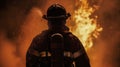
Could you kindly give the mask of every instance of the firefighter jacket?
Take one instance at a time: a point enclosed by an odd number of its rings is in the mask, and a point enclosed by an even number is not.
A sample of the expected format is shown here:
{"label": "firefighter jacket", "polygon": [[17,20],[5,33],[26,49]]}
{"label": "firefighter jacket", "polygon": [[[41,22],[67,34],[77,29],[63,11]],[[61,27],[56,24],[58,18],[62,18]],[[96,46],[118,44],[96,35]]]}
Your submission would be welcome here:
{"label": "firefighter jacket", "polygon": [[[82,44],[78,38],[70,32],[66,31],[56,31],[58,32],[52,31],[51,31],[48,30],[44,31],[40,34],[35,37],[32,42],[27,52],[26,57],[26,67],[54,67],[54,64],[58,64],[59,65],[57,67],[61,67],[60,66],[62,63],[62,66],[63,67],[90,67],[90,64],[89,59]],[[54,59],[53,61],[56,61],[61,59],[55,55],[57,58],[55,59],[55,57],[52,57],[53,55],[52,56],[52,51],[56,52],[57,52],[57,49],[54,51],[54,46],[55,48],[54,44],[51,49],[51,37],[55,35],[60,35],[63,39],[63,41],[58,45],[63,44],[64,48],[62,49],[63,51],[63,56],[64,56],[61,60],[63,62],[60,62],[61,64],[53,62],[54,63],[52,63],[51,59],[54,58]],[[55,40],[57,40],[56,38]]]}

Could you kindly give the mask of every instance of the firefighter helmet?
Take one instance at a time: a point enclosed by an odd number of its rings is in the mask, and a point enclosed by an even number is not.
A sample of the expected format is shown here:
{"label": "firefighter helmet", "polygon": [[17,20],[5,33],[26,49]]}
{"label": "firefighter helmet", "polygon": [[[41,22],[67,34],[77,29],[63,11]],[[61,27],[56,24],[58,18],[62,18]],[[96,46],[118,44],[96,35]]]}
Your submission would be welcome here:
{"label": "firefighter helmet", "polygon": [[60,19],[58,18],[64,19],[68,19],[66,18],[70,17],[70,13],[67,13],[65,9],[62,5],[58,4],[54,4],[50,6],[47,11],[47,15],[44,15],[43,18],[48,20],[51,19]]}

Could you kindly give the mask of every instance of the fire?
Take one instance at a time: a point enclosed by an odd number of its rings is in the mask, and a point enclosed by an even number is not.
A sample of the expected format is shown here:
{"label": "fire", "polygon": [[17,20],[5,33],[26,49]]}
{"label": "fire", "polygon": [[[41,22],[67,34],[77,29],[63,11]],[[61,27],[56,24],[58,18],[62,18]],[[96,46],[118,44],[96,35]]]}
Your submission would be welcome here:
{"label": "fire", "polygon": [[88,0],[79,0],[77,1],[76,2],[76,7],[73,17],[74,25],[72,26],[70,26],[70,28],[73,33],[74,34],[80,39],[83,45],[86,49],[91,48],[93,45],[93,38],[97,38],[100,32],[101,30],[102,32],[102,26],[101,28],[99,24],[97,24],[97,20],[98,16],[94,16],[93,18],[90,17],[96,9],[95,7],[90,7],[87,1]]}

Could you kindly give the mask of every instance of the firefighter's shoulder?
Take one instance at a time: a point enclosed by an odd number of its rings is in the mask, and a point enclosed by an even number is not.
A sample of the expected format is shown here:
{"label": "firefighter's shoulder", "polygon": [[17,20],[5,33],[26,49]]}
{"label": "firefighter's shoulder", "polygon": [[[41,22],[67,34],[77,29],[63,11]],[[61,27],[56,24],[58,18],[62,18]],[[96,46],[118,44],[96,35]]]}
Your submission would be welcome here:
{"label": "firefighter's shoulder", "polygon": [[77,36],[76,37],[73,33],[69,32],[66,32],[67,37],[73,42],[76,43],[82,44],[80,40],[79,40]]}
{"label": "firefighter's shoulder", "polygon": [[69,42],[73,50],[76,51],[82,48],[82,44],[80,40],[79,41],[78,37],[71,33],[68,33],[66,41],[67,39],[68,41],[66,42]]}
{"label": "firefighter's shoulder", "polygon": [[42,38],[44,38],[48,32],[46,29],[45,31],[43,31],[35,36],[33,39],[34,42],[34,40],[37,41],[42,40]]}
{"label": "firefighter's shoulder", "polygon": [[31,46],[37,46],[41,44],[45,39],[45,37],[47,33],[47,31],[42,31],[42,32],[35,36],[32,41]]}

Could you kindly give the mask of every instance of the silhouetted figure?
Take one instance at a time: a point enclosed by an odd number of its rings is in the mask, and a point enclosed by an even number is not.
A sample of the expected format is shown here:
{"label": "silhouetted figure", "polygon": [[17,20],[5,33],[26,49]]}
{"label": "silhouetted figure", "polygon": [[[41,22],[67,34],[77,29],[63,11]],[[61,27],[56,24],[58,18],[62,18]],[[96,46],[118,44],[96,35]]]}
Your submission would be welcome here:
{"label": "silhouetted figure", "polygon": [[71,16],[70,15],[69,13],[66,13],[66,11],[64,7],[59,4],[54,4],[50,6],[47,11],[47,15],[44,15],[43,18],[47,20],[48,20],[48,28],[49,26],[48,30],[43,31],[43,32],[35,37],[32,42],[27,52],[26,59],[26,67],[90,67],[89,59],[82,44],[77,37],[70,32],[69,33],[69,28],[65,25],[66,23],[66,19]]}

